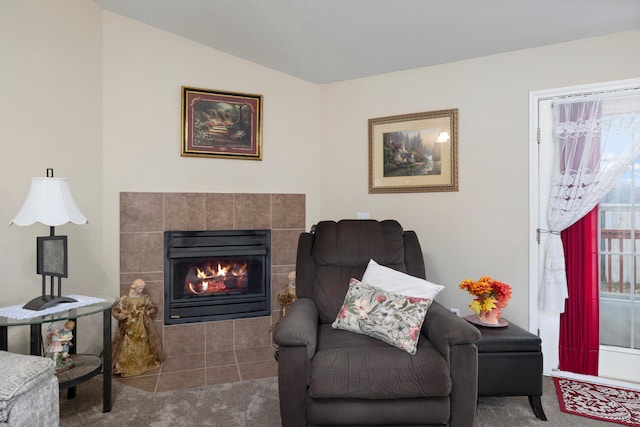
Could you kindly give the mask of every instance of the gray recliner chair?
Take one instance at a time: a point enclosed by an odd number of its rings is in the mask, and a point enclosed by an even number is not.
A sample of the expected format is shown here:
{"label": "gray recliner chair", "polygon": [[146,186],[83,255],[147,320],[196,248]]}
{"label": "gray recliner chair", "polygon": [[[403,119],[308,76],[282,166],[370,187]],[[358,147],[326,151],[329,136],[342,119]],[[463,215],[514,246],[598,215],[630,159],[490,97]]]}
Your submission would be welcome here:
{"label": "gray recliner chair", "polygon": [[280,407],[283,426],[363,426],[367,425],[404,426],[472,426],[477,402],[477,349],[474,344],[481,336],[477,329],[436,302],[431,305],[423,324],[416,354],[412,355],[372,337],[331,328],[341,307],[351,278],[361,279],[370,258],[380,264],[425,279],[425,269],[422,251],[415,232],[403,230],[397,221],[344,220],[319,222],[312,233],[303,233],[299,238],[296,267],[296,291],[298,299],[290,306],[274,333],[274,340],[278,347],[278,372]]}

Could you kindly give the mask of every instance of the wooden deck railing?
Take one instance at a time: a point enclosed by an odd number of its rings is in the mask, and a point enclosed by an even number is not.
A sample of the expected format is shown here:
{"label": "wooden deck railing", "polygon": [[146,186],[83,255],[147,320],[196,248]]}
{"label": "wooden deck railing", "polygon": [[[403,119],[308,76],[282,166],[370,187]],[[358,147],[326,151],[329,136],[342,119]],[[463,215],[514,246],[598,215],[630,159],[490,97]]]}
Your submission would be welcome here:
{"label": "wooden deck railing", "polygon": [[[632,230],[612,229],[601,229],[600,233],[601,237],[605,242],[605,247],[603,253],[606,257],[606,261],[605,265],[601,265],[601,268],[606,268],[606,283],[608,292],[613,292],[614,284],[617,288],[617,292],[621,293],[625,292],[624,286],[625,268],[625,256],[632,256],[634,261],[632,268],[632,276],[629,281],[633,288],[637,277],[636,273],[635,250],[637,245],[637,241],[640,240],[640,232],[632,233]],[[636,244],[631,246],[631,253],[629,247],[625,248],[625,241],[630,242],[632,239],[632,235],[636,239]],[[614,283],[612,273],[615,273],[614,264],[617,264],[618,274],[618,281]],[[617,262],[614,262],[614,257],[618,257]]]}

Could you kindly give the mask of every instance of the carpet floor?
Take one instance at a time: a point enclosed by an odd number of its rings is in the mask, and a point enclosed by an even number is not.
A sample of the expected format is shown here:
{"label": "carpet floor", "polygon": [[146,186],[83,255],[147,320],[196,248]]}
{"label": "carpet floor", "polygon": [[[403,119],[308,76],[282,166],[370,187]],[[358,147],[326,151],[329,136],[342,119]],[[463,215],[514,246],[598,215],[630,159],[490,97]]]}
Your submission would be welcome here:
{"label": "carpet floor", "polygon": [[[77,386],[77,395],[75,399],[67,400],[65,391],[61,391],[60,404],[61,427],[109,426],[126,427],[196,427],[200,426],[225,427],[277,427],[281,425],[279,410],[277,378],[269,378],[168,392],[150,393],[113,381],[112,412],[102,414],[102,378],[98,376]],[[545,377],[542,400],[547,422],[537,419],[530,408],[527,397],[479,397],[474,427],[561,427],[591,427],[620,425],[564,413],[560,409],[552,377]]]}

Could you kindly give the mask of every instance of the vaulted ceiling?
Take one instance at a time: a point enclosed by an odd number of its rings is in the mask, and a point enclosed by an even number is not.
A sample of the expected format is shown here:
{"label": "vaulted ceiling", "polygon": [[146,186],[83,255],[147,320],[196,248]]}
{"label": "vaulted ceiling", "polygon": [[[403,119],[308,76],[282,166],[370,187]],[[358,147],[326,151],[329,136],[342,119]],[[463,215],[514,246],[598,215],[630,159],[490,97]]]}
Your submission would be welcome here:
{"label": "vaulted ceiling", "polygon": [[[289,0],[95,0],[102,8],[137,20],[250,61],[314,83],[328,83],[455,61],[626,31],[640,29],[640,1],[634,0]],[[629,55],[638,55],[637,45],[629,47]]]}

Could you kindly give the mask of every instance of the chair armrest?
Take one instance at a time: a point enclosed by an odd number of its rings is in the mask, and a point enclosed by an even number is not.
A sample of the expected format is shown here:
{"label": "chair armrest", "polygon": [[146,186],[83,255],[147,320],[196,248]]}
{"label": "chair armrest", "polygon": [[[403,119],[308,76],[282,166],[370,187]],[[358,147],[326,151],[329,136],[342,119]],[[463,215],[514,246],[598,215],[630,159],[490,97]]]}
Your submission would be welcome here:
{"label": "chair armrest", "polygon": [[481,335],[478,329],[464,319],[454,315],[451,311],[434,301],[428,311],[422,330],[434,347],[444,355],[448,357],[449,351],[449,346],[469,344],[479,341]]}
{"label": "chair armrest", "polygon": [[305,298],[299,298],[287,309],[286,314],[281,320],[274,334],[273,338],[275,343],[282,347],[301,346],[306,346],[306,354],[308,359],[312,358],[316,350],[316,346],[318,322],[318,313],[316,305],[311,299]]}

